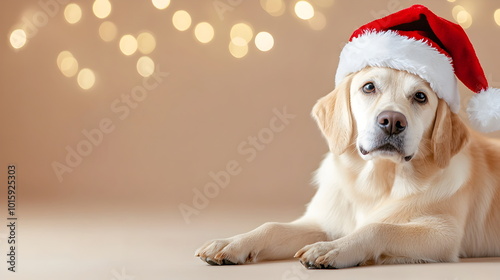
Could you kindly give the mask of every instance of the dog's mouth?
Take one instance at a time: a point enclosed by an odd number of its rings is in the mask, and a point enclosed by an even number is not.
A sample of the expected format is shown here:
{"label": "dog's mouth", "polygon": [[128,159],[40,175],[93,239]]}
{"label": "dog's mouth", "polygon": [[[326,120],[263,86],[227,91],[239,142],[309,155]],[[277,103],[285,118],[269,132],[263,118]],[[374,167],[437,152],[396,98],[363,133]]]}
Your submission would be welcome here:
{"label": "dog's mouth", "polygon": [[388,155],[394,154],[398,154],[402,156],[404,160],[408,162],[412,159],[414,155],[413,154],[411,155],[405,156],[404,153],[401,148],[398,147],[389,143],[385,143],[369,151],[365,149],[361,146],[359,146],[359,150],[362,155],[367,155],[374,152],[380,152],[383,154],[390,154]]}

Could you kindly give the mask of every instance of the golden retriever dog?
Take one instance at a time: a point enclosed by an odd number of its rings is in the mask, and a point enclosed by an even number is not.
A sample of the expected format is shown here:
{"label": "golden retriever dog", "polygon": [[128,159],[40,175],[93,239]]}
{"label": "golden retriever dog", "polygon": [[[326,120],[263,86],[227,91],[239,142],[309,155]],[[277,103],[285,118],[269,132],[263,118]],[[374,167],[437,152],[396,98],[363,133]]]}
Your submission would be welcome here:
{"label": "golden retriever dog", "polygon": [[446,102],[438,98],[426,81],[408,72],[379,67],[368,67],[344,78],[334,91],[319,100],[313,110],[313,115],[329,145],[330,150],[315,175],[318,190],[302,217],[290,223],[266,223],[252,231],[229,238],[210,241],[197,250],[196,255],[211,265],[242,264],[265,260],[296,258],[307,268],[343,268],[368,264],[418,263],[435,262],[456,262],[461,257],[477,257],[500,256],[500,141],[487,138],[467,128],[457,114],[451,112]]}

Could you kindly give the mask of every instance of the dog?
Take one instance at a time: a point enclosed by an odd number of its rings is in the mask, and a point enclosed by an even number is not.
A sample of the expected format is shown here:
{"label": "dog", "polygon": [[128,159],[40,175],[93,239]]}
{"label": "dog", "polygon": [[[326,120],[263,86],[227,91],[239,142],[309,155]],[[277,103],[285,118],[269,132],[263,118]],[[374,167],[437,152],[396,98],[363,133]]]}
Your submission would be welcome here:
{"label": "dog", "polygon": [[500,141],[488,138],[468,128],[455,113],[451,112],[447,103],[438,97],[427,82],[418,76],[401,70],[370,66],[345,77],[335,89],[316,103],[312,113],[328,143],[330,151],[325,157],[314,176],[318,188],[304,215],[291,223],[266,223],[250,232],[223,239],[209,241],[197,250],[195,255],[211,265],[240,264],[269,260],[298,258],[306,268],[345,268],[359,265],[442,262],[457,262],[460,257],[483,257],[500,256]]}

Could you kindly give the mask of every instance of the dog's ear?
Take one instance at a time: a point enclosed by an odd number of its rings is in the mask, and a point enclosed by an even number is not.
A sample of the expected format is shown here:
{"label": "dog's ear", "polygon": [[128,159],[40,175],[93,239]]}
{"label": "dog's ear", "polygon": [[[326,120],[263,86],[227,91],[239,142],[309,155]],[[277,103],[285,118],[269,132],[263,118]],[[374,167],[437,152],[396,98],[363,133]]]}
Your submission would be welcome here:
{"label": "dog's ear", "polygon": [[312,115],[317,122],[325,138],[327,139],[331,152],[337,155],[344,153],[352,139],[353,125],[350,104],[350,87],[352,76],[348,76],[343,81],[335,90],[318,100],[312,111]]}
{"label": "dog's ear", "polygon": [[443,168],[447,166],[451,158],[452,157],[457,154],[468,141],[469,137],[469,133],[464,123],[462,122],[457,114],[451,112],[446,102],[439,98],[431,141],[432,149],[434,160],[438,166],[438,167]]}

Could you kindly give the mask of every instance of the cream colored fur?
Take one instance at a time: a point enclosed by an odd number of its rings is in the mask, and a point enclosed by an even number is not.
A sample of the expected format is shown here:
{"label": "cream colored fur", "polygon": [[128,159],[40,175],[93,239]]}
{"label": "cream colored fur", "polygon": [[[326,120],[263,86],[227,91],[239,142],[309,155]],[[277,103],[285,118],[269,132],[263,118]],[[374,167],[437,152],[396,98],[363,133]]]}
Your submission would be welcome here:
{"label": "cream colored fur", "polygon": [[[318,190],[302,217],[290,223],[267,223],[250,232],[229,238],[210,241],[197,250],[196,255],[211,264],[240,264],[263,260],[297,258],[308,268],[343,268],[366,264],[438,262],[455,262],[461,257],[477,257],[500,256],[500,141],[487,138],[468,129],[444,101],[438,99],[426,81],[412,74],[387,68],[366,68],[359,72],[347,76],[335,90],[318,101],[312,112],[331,148],[314,177]],[[375,120],[378,114],[384,110],[398,111],[407,118],[407,127],[401,135],[404,147],[401,153],[374,150],[365,156],[360,153],[360,147],[370,150],[381,134]],[[413,96],[417,91],[424,92],[429,100],[424,104],[415,103]],[[360,90],[368,82],[373,82],[378,90],[373,94],[365,94]],[[412,155],[411,161],[403,158]]]}

